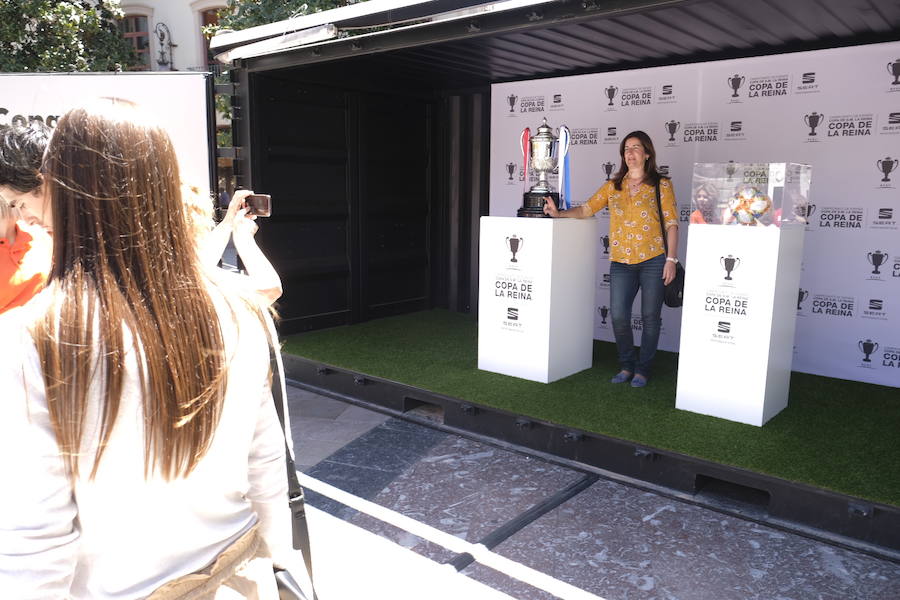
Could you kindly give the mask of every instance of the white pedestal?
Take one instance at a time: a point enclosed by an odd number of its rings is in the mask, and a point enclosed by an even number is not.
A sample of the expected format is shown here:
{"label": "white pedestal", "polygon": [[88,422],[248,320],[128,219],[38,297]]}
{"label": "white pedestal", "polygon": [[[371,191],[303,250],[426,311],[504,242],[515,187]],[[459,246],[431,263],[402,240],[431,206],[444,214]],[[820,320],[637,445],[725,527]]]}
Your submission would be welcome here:
{"label": "white pedestal", "polygon": [[[597,220],[482,217],[480,223],[479,300],[478,368],[485,370],[545,383],[551,382],[589,368],[592,363],[594,297],[595,293],[597,229]],[[515,256],[511,250],[517,245]]]}
{"label": "white pedestal", "polygon": [[[676,403],[677,408],[758,426],[762,425],[787,406],[791,369],[804,230],[803,226],[753,227],[718,225],[690,225],[685,265],[688,271],[683,305]],[[733,265],[729,280],[725,264]]]}

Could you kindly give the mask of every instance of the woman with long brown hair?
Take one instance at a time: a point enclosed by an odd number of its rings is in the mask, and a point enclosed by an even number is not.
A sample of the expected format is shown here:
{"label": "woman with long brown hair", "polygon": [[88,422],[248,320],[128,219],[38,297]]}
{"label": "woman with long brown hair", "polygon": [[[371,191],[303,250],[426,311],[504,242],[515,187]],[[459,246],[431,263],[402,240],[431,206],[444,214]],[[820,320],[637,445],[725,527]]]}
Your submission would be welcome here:
{"label": "woman with long brown hair", "polygon": [[[552,217],[587,218],[607,206],[610,210],[610,300],[612,320],[620,367],[620,371],[610,380],[616,384],[630,382],[632,387],[644,387],[649,379],[661,329],[661,313],[664,297],[664,289],[675,277],[677,258],[678,224],[674,193],[671,181],[657,170],[655,149],[649,136],[644,131],[634,131],[625,136],[620,145],[621,164],[617,173],[594,193],[585,203],[566,211],[558,211],[552,201],[545,202],[544,213]],[[633,340],[631,308],[639,289],[641,293],[642,332],[640,352],[636,354]],[[660,194],[662,215],[656,204],[657,186]],[[667,245],[662,239],[664,229]]]}
{"label": "woman with long brown hair", "polygon": [[4,345],[0,362],[0,477],[8,487],[0,499],[0,597],[98,599],[176,598],[198,586],[220,598],[277,598],[271,565],[299,566],[291,547],[283,439],[270,390],[268,316],[256,298],[241,295],[202,266],[182,203],[178,162],[168,134],[129,103],[112,99],[69,111],[59,122],[48,147],[43,167],[48,204],[43,214],[52,220],[53,262],[47,288],[29,305],[2,315],[0,329]]}

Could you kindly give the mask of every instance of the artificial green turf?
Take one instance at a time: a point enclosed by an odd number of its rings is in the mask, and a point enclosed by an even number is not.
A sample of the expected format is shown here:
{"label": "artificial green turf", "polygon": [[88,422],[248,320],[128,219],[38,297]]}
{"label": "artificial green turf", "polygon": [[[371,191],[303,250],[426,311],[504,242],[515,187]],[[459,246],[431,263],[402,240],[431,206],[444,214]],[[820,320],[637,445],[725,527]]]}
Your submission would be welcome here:
{"label": "artificial green turf", "polygon": [[653,377],[647,387],[639,390],[607,383],[617,370],[614,344],[595,341],[593,368],[547,385],[477,370],[477,324],[474,316],[440,310],[433,310],[288,337],[284,351],[310,359],[524,415],[735,466],[900,507],[900,389],[796,373],[792,374],[789,406],[761,428],[679,410],[674,407],[677,354],[659,352]]}

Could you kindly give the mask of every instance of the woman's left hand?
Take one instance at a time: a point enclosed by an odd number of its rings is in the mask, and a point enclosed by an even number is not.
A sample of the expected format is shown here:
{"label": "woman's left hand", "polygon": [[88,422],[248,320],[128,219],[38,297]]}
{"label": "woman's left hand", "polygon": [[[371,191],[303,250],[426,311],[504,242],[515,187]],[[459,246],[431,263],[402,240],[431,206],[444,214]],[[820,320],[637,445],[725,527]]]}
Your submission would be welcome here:
{"label": "woman's left hand", "polygon": [[662,278],[664,282],[664,285],[668,285],[672,281],[674,280],[676,272],[676,263],[666,260],[663,270]]}
{"label": "woman's left hand", "polygon": [[247,214],[248,209],[244,206],[236,212],[233,223],[233,234],[236,244],[245,240],[252,240],[259,227],[255,224],[256,216]]}

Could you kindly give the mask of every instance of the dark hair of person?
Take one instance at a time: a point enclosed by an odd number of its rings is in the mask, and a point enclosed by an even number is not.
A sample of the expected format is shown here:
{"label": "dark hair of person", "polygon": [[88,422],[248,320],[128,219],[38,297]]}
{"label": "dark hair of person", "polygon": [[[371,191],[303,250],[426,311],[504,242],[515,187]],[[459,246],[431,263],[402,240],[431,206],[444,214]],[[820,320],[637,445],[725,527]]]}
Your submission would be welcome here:
{"label": "dark hair of person", "polygon": [[[47,148],[44,172],[53,210],[53,262],[48,284],[49,304],[31,332],[41,360],[51,421],[71,478],[77,477],[83,448],[82,438],[97,422],[99,442],[90,475],[94,477],[118,415],[125,382],[125,360],[134,346],[143,400],[145,475],[157,469],[167,480],[188,475],[208,450],[221,413],[226,381],[225,349],[220,322],[197,257],[182,202],[178,161],[169,135],[125,100],[107,99],[95,106],[72,109],[61,118]],[[91,416],[90,397],[102,398],[98,415]]]}
{"label": "dark hair of person", "polygon": [[29,126],[15,125],[0,127],[0,185],[6,185],[22,193],[30,193],[40,187],[42,181],[39,172],[44,152],[50,137],[50,129],[40,121],[33,121]]}
{"label": "dark hair of person", "polygon": [[612,178],[615,189],[618,191],[622,189],[622,182],[628,171],[628,167],[625,161],[625,148],[626,142],[630,139],[636,139],[640,142],[648,156],[645,167],[645,174],[643,182],[653,185],[657,184],[661,177],[657,167],[656,158],[656,153],[651,139],[646,133],[640,130],[629,132],[620,143],[620,157],[621,161],[619,170]]}

